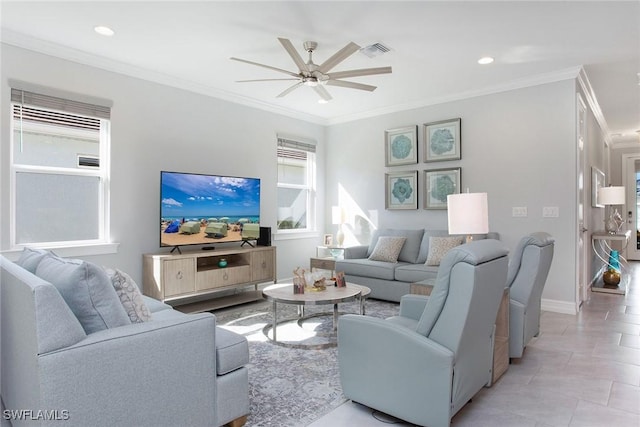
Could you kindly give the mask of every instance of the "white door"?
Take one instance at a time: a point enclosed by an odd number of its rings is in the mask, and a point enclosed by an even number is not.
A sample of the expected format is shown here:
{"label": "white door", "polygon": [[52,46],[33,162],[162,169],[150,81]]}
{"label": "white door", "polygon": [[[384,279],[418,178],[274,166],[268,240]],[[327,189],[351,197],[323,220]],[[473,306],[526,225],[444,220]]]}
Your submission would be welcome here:
{"label": "white door", "polygon": [[588,211],[585,207],[586,194],[585,175],[586,154],[585,149],[586,133],[587,129],[586,124],[586,106],[579,93],[577,96],[577,139],[576,143],[577,149],[577,228],[576,257],[577,261],[576,272],[576,302],[577,308],[588,299],[588,291],[589,281],[587,271],[587,256],[590,252],[590,245],[588,241],[588,234],[585,225],[587,222],[584,214]]}
{"label": "white door", "polygon": [[621,213],[625,219],[626,230],[630,230],[631,234],[626,252],[626,258],[629,260],[640,260],[640,241],[638,237],[638,230],[640,230],[640,195],[639,191],[640,177],[640,154],[629,154],[623,156],[622,162],[623,170],[623,184],[626,189],[626,202],[624,209]]}

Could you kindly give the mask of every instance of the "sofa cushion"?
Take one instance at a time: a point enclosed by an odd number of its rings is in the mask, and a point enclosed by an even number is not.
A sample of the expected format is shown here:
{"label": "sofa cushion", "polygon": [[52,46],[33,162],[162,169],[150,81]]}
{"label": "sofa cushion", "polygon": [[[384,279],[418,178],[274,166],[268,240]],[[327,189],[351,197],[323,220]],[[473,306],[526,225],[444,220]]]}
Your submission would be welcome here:
{"label": "sofa cushion", "polygon": [[151,312],[145,303],[141,293],[136,283],[129,275],[118,269],[105,268],[105,271],[111,280],[111,282],[132,324],[133,323],[141,323],[151,319]]}
{"label": "sofa cushion", "polygon": [[105,271],[100,267],[89,262],[75,259],[66,259],[58,257],[52,254],[47,254],[41,261],[36,270],[36,275],[56,287],[69,307],[77,318],[87,334],[106,329],[127,325],[130,321]]}
{"label": "sofa cushion", "polygon": [[429,251],[429,247],[430,237],[434,236],[438,237],[445,236],[449,236],[449,235],[447,230],[425,230],[420,244],[418,257],[417,258],[416,263],[423,264],[426,262],[428,255]]}
{"label": "sofa cushion", "polygon": [[408,229],[407,230],[399,229],[380,229],[375,231],[371,239],[366,256],[370,256],[376,246],[379,237],[384,236],[405,237],[406,240],[398,257],[398,261],[411,263],[415,263],[419,254],[420,246],[423,237],[424,231],[423,229],[412,230]]}
{"label": "sofa cushion", "polygon": [[429,238],[429,252],[425,264],[431,266],[439,266],[442,259],[449,250],[462,244],[462,239],[458,236],[441,237],[433,236]]}
{"label": "sofa cushion", "polygon": [[20,257],[15,263],[26,270],[34,275],[38,265],[43,258],[50,253],[49,251],[35,248],[25,247],[21,253]]}
{"label": "sofa cushion", "polygon": [[336,271],[343,271],[347,275],[368,277],[387,280],[394,280],[395,274],[394,272],[396,268],[403,265],[408,265],[405,263],[392,263],[380,261],[375,261],[368,259],[345,259],[341,260],[336,260]]}
{"label": "sofa cushion", "polygon": [[407,238],[403,237],[382,236],[379,237],[376,245],[373,251],[368,258],[369,260],[396,263],[401,250]]}
{"label": "sofa cushion", "polygon": [[425,264],[408,264],[406,265],[398,266],[395,270],[395,280],[404,282],[413,283],[419,282],[426,279],[434,278],[437,276],[438,266],[429,266]]}
{"label": "sofa cushion", "polygon": [[243,336],[220,327],[216,327],[215,334],[216,358],[216,367],[217,375],[223,375],[239,368],[249,363],[249,351],[247,339]]}

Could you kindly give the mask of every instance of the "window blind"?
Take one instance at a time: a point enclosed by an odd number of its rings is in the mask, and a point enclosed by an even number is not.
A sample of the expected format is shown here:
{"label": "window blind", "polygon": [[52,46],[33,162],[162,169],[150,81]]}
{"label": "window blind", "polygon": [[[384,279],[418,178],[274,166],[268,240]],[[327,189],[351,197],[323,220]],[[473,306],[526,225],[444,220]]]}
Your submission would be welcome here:
{"label": "window blind", "polygon": [[110,119],[110,114],[111,108],[108,106],[100,105],[62,98],[33,92],[14,88],[11,88],[11,101],[22,106],[32,106],[54,110],[65,111],[65,112],[103,119]]}
{"label": "window blind", "polygon": [[278,150],[286,148],[314,153],[316,152],[316,144],[313,142],[307,142],[281,137],[280,136],[277,138],[278,146]]}

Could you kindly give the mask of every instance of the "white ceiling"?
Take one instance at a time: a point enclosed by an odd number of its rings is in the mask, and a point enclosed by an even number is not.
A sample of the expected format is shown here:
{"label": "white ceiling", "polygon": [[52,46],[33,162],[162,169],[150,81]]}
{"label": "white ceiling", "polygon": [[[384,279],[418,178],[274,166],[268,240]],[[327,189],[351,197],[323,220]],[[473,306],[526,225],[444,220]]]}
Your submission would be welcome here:
{"label": "white ceiling", "polygon": [[[282,2],[260,1],[182,1],[42,2],[1,0],[0,9],[3,42],[123,73],[327,124],[566,78],[584,67],[594,89],[614,143],[638,143],[640,126],[640,1],[500,1],[496,2],[368,1],[294,1]],[[327,104],[318,104],[316,92],[305,86],[282,98],[275,97],[292,83],[286,81],[239,83],[235,80],[288,77],[273,71],[228,59],[233,56],[297,72],[296,67],[276,38],[289,38],[306,61],[302,43],[308,39],[319,43],[313,59],[318,65],[350,41],[365,46],[379,41],[393,50],[373,59],[356,52],[332,71],[372,67],[393,66],[393,74],[352,78],[357,82],[379,86],[374,92],[327,86],[334,100]],[[95,25],[108,25],[117,33],[108,39],[93,32]],[[486,54],[495,58],[493,65],[481,66],[475,61]]]}

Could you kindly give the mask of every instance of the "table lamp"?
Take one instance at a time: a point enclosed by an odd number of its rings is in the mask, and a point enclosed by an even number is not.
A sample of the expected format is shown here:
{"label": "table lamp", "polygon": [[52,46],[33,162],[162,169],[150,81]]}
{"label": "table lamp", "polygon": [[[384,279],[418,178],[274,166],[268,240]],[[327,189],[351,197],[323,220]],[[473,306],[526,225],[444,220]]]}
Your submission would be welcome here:
{"label": "table lamp", "polygon": [[332,224],[338,225],[338,229],[336,235],[336,242],[338,247],[342,247],[344,242],[345,237],[342,228],[343,222],[344,224],[345,213],[343,208],[339,206],[332,206]]}
{"label": "table lamp", "polygon": [[608,187],[602,187],[598,189],[598,203],[607,206],[611,206],[609,218],[605,218],[605,230],[611,234],[617,234],[624,221],[616,206],[625,204],[625,186],[610,186]]}
{"label": "table lamp", "polygon": [[472,234],[485,234],[489,232],[488,217],[488,210],[487,193],[461,193],[447,195],[448,223],[448,228],[449,234],[467,234],[466,241],[468,243],[473,240]]}

